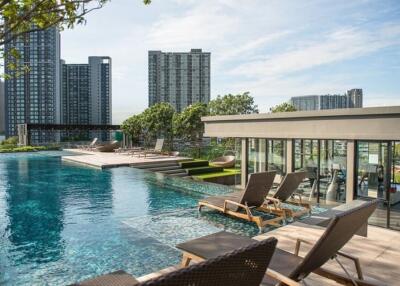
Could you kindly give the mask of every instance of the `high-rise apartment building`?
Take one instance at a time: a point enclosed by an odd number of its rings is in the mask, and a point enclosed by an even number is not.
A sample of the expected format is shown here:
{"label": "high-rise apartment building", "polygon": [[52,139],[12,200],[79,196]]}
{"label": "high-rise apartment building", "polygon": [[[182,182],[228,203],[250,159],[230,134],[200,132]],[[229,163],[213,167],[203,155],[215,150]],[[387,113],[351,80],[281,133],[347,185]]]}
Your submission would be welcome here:
{"label": "high-rise apartment building", "polygon": [[1,79],[0,81],[0,134],[6,133],[5,132],[5,96],[4,87],[4,83]]}
{"label": "high-rise apartment building", "polygon": [[[50,28],[43,31],[36,31],[21,36],[9,43],[5,44],[5,73],[11,76],[10,78],[5,80],[6,132],[6,136],[16,136],[18,132],[17,128],[17,124],[32,123],[55,124],[60,123],[60,35],[57,28]],[[21,66],[29,66],[29,71],[19,76],[15,70],[10,70],[8,66],[10,59],[7,55],[13,47],[19,52],[20,58],[17,63]],[[36,143],[53,141],[57,139],[55,133],[43,132],[32,132],[31,137],[31,142]]]}
{"label": "high-rise apartment building", "polygon": [[199,102],[208,103],[210,100],[210,60],[211,54],[208,52],[204,52],[200,49],[193,49],[189,52],[178,53],[174,52],[149,51],[148,57],[149,107],[160,102],[168,102],[179,112],[189,105]]}
{"label": "high-rise apartment building", "polygon": [[363,94],[362,89],[352,89],[347,91],[347,93],[343,95],[338,94],[330,95],[316,95],[298,96],[290,98],[290,102],[298,111],[315,110],[337,109],[346,108],[363,108]]}
{"label": "high-rise apartment building", "polygon": [[347,97],[349,108],[359,108],[363,107],[363,93],[362,89],[352,89],[347,91]]}
{"label": "high-rise apartment building", "polygon": [[62,82],[61,101],[61,122],[64,124],[79,124],[106,125],[112,123],[112,102],[111,57],[89,57],[89,62],[86,64],[66,64],[62,61],[62,73],[61,78]]}

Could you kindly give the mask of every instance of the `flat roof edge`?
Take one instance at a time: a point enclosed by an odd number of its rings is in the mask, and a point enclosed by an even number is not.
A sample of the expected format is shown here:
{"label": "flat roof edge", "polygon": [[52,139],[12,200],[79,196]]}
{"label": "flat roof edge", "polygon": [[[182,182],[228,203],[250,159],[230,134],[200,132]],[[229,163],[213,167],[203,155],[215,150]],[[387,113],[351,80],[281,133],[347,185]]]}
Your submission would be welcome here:
{"label": "flat roof edge", "polygon": [[254,120],[293,119],[297,118],[301,119],[306,118],[330,117],[345,116],[370,116],[377,115],[381,116],[388,115],[400,115],[400,106],[385,106],[383,107],[374,107],[358,108],[336,109],[327,110],[311,111],[282,112],[278,113],[267,113],[253,114],[231,115],[226,115],[210,116],[202,117],[202,122],[227,121]]}

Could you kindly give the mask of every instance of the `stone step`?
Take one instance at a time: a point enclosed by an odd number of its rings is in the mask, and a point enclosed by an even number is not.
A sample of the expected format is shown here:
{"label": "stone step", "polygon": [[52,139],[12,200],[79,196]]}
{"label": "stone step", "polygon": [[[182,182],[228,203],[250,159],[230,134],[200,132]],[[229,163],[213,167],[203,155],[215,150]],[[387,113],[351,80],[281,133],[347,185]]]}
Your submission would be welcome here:
{"label": "stone step", "polygon": [[174,170],[169,170],[159,171],[159,173],[168,174],[185,174],[187,175],[186,171],[181,169],[172,169]]}
{"label": "stone step", "polygon": [[179,165],[171,165],[169,166],[164,166],[160,167],[158,166],[156,167],[146,168],[146,170],[157,172],[173,170],[182,170]]}
{"label": "stone step", "polygon": [[133,167],[141,169],[159,168],[164,167],[172,167],[179,166],[177,162],[173,161],[175,162],[164,162],[148,163],[133,165]]}

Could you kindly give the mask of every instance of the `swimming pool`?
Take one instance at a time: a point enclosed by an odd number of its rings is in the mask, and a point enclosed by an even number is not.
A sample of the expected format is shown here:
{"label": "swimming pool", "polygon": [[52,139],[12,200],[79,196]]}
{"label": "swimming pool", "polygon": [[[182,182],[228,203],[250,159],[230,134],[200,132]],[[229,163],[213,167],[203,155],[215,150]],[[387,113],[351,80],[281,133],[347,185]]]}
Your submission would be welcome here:
{"label": "swimming pool", "polygon": [[213,212],[197,213],[196,206],[199,199],[208,195],[221,194],[233,191],[228,187],[194,182],[186,179],[175,178],[131,168],[118,168],[102,170],[75,165],[61,161],[62,152],[40,152],[42,153],[0,154],[0,285],[63,285],[118,269],[123,269],[137,277],[179,263],[182,254],[174,246],[178,243],[189,239],[219,231],[223,229],[252,236],[258,233],[258,229],[252,224],[228,218]]}

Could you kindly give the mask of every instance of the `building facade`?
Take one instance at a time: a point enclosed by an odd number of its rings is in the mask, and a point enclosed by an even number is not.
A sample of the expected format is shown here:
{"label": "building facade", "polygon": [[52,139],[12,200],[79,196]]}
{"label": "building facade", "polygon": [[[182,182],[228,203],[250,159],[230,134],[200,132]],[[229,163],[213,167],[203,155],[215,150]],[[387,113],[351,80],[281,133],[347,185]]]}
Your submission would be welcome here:
{"label": "building facade", "polygon": [[[43,31],[36,31],[21,36],[9,43],[5,44],[5,73],[11,76],[10,78],[5,80],[5,102],[6,110],[5,114],[6,118],[6,136],[16,136],[18,132],[17,125],[27,123],[60,124],[60,35],[57,28],[50,28]],[[9,65],[13,60],[8,56],[11,49],[15,48],[19,52],[20,58],[16,62],[21,66],[27,66],[30,70],[20,75],[14,70],[9,69]],[[32,143],[51,142],[57,140],[56,135],[48,132],[36,132],[31,133]]]}
{"label": "building facade", "polygon": [[[61,124],[96,125],[110,125],[112,122],[112,87],[111,70],[112,66],[110,57],[89,57],[88,64],[67,64],[62,61],[62,73],[61,77],[62,81],[61,102]],[[63,134],[64,139],[69,139],[64,137],[75,136],[81,137],[86,140],[89,134],[86,130],[85,132],[71,134],[71,132]],[[100,135],[104,141],[107,135]]]}
{"label": "building facade", "polygon": [[194,103],[201,102],[207,104],[210,100],[210,60],[211,54],[208,52],[204,52],[200,49],[193,49],[187,53],[175,53],[169,52],[165,53],[161,51],[149,51],[148,58],[149,102],[149,106],[162,102],[170,103],[174,107],[176,111],[180,112],[186,107]]}
{"label": "building facade", "polygon": [[361,108],[279,113],[204,117],[202,120],[205,124],[205,136],[223,138],[236,138],[235,150],[237,155],[236,167],[241,169],[241,174],[237,176],[236,183],[245,186],[249,174],[272,170],[281,175],[301,170],[306,172],[307,178],[300,186],[303,199],[322,206],[348,203],[356,199],[361,200],[380,199],[379,207],[369,221],[372,225],[400,229],[400,212],[398,208],[400,201],[400,133],[395,131],[400,124],[400,106],[385,107]]}
{"label": "building facade", "polygon": [[4,134],[5,132],[5,96],[4,87],[4,83],[1,79],[0,81],[0,134]]}
{"label": "building facade", "polygon": [[290,98],[290,102],[298,111],[317,110],[337,109],[348,108],[363,108],[363,94],[362,89],[352,89],[347,91],[344,95],[337,94],[331,95],[318,95],[298,96]]}

